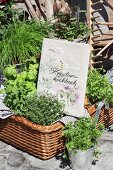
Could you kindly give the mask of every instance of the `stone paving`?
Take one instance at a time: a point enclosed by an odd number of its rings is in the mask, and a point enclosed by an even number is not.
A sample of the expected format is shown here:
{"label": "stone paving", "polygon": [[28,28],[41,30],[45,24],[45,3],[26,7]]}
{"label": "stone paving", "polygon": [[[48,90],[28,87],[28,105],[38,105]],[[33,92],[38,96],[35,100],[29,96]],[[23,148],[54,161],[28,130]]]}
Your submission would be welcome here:
{"label": "stone paving", "polygon": [[[4,143],[5,142],[0,141],[0,170],[71,170],[71,169],[68,162],[63,160],[61,156],[62,155],[59,155],[50,159],[45,161],[38,159],[34,157],[11,146]],[[91,170],[113,170],[113,132],[105,133],[104,133],[99,144],[99,148],[101,152],[101,154],[98,159],[98,160],[93,161],[93,164]]]}

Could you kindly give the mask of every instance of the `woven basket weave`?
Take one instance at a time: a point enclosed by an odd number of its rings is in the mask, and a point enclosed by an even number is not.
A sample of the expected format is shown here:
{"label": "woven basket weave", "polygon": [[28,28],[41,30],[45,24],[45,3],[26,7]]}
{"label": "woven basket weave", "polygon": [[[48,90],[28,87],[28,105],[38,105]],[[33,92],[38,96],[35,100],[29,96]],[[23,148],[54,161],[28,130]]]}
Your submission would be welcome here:
{"label": "woven basket weave", "polygon": [[22,117],[16,116],[12,116],[8,118],[3,120],[4,119],[0,119],[0,140],[2,140],[13,146],[14,146],[35,156],[41,159],[45,160],[50,158],[56,155],[64,150],[64,140],[62,134],[62,130],[63,126],[62,124],[58,122],[50,126],[43,126],[34,124],[26,119]]}
{"label": "woven basket weave", "polygon": [[[105,127],[107,127],[111,125],[112,123],[113,125],[113,108],[111,105],[109,109],[110,110],[107,110],[103,107],[99,115],[99,118],[98,123],[100,123],[104,124]],[[90,116],[94,117],[96,112],[97,107],[96,104],[92,105],[91,106],[85,103],[85,108],[89,111],[87,112],[91,115]]]}

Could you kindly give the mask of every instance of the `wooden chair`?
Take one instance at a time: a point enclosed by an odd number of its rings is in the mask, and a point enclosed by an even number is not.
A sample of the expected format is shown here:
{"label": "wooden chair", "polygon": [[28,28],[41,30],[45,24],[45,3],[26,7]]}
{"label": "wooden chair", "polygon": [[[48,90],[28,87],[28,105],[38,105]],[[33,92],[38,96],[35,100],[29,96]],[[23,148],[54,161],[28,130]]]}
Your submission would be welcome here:
{"label": "wooden chair", "polygon": [[[112,0],[87,0],[87,7],[88,15],[87,15],[89,27],[92,31],[90,37],[89,44],[90,42],[91,51],[93,55],[93,58],[94,60],[101,56],[103,52],[105,52],[106,49],[110,48],[110,47],[113,43],[113,4]],[[101,61],[100,61],[96,63],[101,63]],[[93,64],[95,65],[95,61]]]}

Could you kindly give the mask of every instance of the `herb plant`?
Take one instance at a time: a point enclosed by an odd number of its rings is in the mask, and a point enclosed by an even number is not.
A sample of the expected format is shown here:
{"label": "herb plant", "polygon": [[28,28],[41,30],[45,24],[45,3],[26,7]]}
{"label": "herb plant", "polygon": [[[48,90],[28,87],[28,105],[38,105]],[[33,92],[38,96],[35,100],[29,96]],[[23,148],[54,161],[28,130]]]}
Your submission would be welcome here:
{"label": "herb plant", "polygon": [[42,125],[49,125],[53,123],[57,120],[61,118],[64,114],[63,113],[63,106],[58,100],[56,97],[49,94],[41,95],[35,95],[37,94],[33,95],[29,97],[27,97],[26,101],[25,99],[25,103],[24,108],[20,108],[19,113],[17,110],[17,115],[23,116],[25,117],[34,123],[36,123]]}
{"label": "herb plant", "polygon": [[6,3],[5,1],[7,0],[2,1],[6,4],[1,8],[0,9],[0,40],[2,40],[2,35],[3,37],[4,33],[7,29],[9,24],[10,24],[16,20],[19,16],[20,14],[17,9],[13,9],[12,6],[13,3],[10,1]]}
{"label": "herb plant", "polygon": [[35,58],[30,58],[32,59],[27,60],[24,67],[22,72],[18,73],[17,72],[15,66],[12,66],[12,65],[5,68],[4,73],[6,80],[4,84],[5,86],[5,97],[4,102],[11,110],[16,111],[18,112],[24,108],[24,104],[27,97],[33,95],[36,91],[36,82],[38,71],[37,73],[38,65]]}
{"label": "herb plant", "polygon": [[102,131],[104,127],[103,126],[102,124],[98,125],[98,129],[96,126],[96,124],[95,119],[93,119],[89,117],[83,117],[85,118],[81,118],[77,121],[73,123],[73,122],[70,123],[66,125],[63,132],[64,132],[64,136],[66,137],[66,145],[67,149],[74,152],[75,154],[77,151],[78,150],[82,150],[82,151],[92,148],[90,147],[94,147],[98,142],[99,137],[102,135]]}
{"label": "herb plant", "polygon": [[101,73],[95,69],[91,71],[90,71],[88,76],[87,85],[87,90],[86,94],[88,98],[89,96],[89,99],[91,99],[93,103],[98,102],[96,101],[101,101],[105,100],[107,102],[111,104],[113,104],[113,85],[111,85],[107,77],[103,75],[99,74]]}
{"label": "herb plant", "polygon": [[49,32],[50,28],[48,24],[46,23],[40,23],[33,21],[27,21],[19,22],[21,21],[17,21],[10,24],[7,29],[4,33],[2,40],[0,43],[0,66],[2,67],[9,64],[17,63],[21,63],[33,56],[37,57],[41,52],[42,42],[44,37],[48,37]]}
{"label": "herb plant", "polygon": [[70,14],[65,14],[65,15],[61,13],[58,13],[56,16],[57,20],[58,20],[53,26],[53,28],[55,32],[55,36],[58,38],[62,39],[66,39],[70,41],[72,41],[83,36],[88,34],[89,30],[87,26],[87,25],[82,22],[79,22],[75,19],[77,18],[72,18],[68,15]]}

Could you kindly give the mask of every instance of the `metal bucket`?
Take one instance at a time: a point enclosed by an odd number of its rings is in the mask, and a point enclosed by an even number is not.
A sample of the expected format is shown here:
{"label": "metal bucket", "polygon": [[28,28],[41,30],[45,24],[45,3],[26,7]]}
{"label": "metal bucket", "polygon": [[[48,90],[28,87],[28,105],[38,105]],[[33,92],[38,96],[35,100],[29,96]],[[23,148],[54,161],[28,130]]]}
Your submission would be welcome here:
{"label": "metal bucket", "polygon": [[73,170],[90,170],[92,165],[93,157],[94,148],[95,147],[91,148],[85,151],[82,151],[78,150],[77,153],[73,154],[75,153],[69,151],[69,153],[70,165]]}

